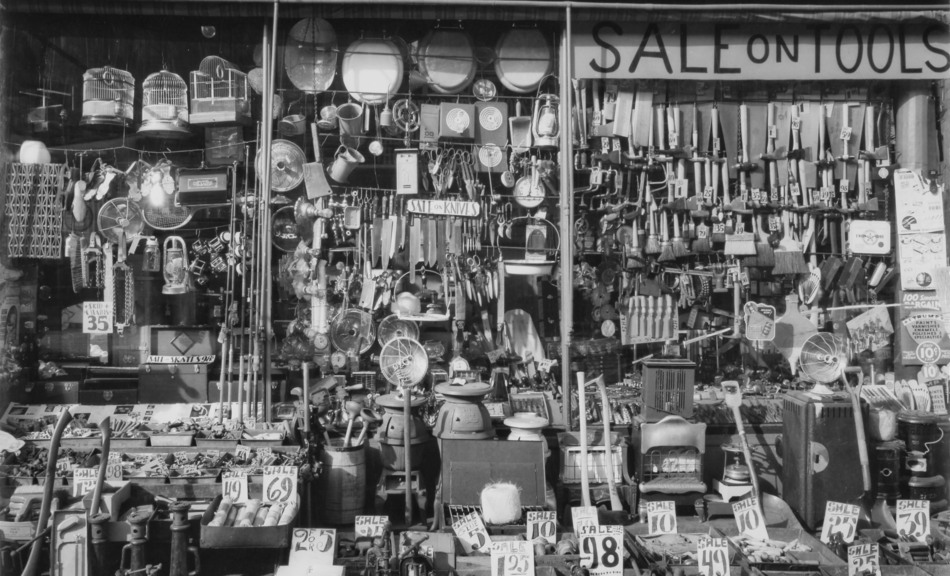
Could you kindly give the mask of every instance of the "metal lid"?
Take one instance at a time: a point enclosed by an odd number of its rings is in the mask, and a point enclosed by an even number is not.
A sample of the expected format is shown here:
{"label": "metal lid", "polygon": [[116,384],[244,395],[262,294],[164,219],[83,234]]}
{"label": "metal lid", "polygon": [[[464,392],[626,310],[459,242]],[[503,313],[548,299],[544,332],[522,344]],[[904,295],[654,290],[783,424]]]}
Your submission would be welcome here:
{"label": "metal lid", "polygon": [[473,382],[460,385],[449,383],[438,384],[435,388],[436,392],[444,395],[448,397],[475,398],[483,397],[493,390],[492,384],[484,382]]}
{"label": "metal lid", "polygon": [[[384,408],[389,409],[402,410],[404,407],[404,398],[395,394],[387,394],[376,398],[376,404]],[[410,405],[413,408],[420,406],[426,402],[426,397],[415,396],[411,398]]]}
{"label": "metal lid", "polygon": [[928,412],[917,410],[902,410],[898,415],[898,420],[901,422],[917,424],[936,424],[940,419],[938,415]]}
{"label": "metal lid", "polygon": [[529,430],[536,429],[541,429],[549,425],[549,420],[533,413],[516,413],[516,414],[504,420],[504,424],[509,427]]}

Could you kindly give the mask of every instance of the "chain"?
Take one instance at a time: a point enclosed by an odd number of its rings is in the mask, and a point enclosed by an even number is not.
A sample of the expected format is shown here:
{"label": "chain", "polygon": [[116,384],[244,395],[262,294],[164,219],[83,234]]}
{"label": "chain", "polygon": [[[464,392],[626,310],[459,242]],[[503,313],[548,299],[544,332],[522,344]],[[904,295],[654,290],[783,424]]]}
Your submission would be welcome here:
{"label": "chain", "polygon": [[118,275],[114,275],[113,308],[117,333],[121,336],[126,326],[135,326],[134,309],[134,276],[131,267],[123,266],[124,270],[123,287],[123,308],[121,322],[119,317],[118,298],[119,286]]}

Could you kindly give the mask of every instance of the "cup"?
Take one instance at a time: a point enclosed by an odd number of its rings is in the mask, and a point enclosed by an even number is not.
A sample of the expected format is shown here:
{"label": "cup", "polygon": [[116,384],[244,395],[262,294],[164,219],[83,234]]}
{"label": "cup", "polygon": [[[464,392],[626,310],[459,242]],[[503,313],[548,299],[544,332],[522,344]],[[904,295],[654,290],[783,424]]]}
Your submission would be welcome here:
{"label": "cup", "polygon": [[339,183],[346,183],[349,177],[358,164],[365,162],[365,158],[360,152],[353,148],[341,145],[337,150],[334,157],[334,161],[329,170],[329,174],[332,179]]}
{"label": "cup", "polygon": [[331,104],[323,107],[320,111],[320,118],[317,122],[319,129],[327,131],[336,129],[338,125],[337,107]]}
{"label": "cup", "polygon": [[278,124],[278,131],[283,135],[289,137],[302,135],[305,130],[305,117],[301,114],[291,114],[283,117]]}
{"label": "cup", "polygon": [[337,107],[337,116],[341,135],[358,137],[364,134],[363,121],[363,105],[354,102],[350,102]]}

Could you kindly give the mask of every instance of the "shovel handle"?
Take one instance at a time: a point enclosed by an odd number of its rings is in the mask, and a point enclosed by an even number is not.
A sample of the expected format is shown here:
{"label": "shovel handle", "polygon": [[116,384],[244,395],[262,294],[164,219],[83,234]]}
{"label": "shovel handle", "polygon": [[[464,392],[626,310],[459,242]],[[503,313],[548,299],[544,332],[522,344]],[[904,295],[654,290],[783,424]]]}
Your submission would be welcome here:
{"label": "shovel handle", "polygon": [[100,507],[103,486],[105,482],[107,469],[109,464],[109,457],[111,442],[111,421],[109,417],[105,417],[98,425],[102,438],[99,468],[95,487],[93,492],[90,509],[88,511],[89,516],[98,514]]}
{"label": "shovel handle", "polygon": [[581,447],[581,461],[579,466],[581,475],[581,495],[582,505],[586,507],[591,506],[589,473],[588,468],[588,441],[587,434],[585,376],[584,372],[577,372],[578,389],[579,428]]}
{"label": "shovel handle", "polygon": [[843,371],[840,378],[848,392],[851,399],[854,415],[856,435],[858,446],[859,460],[861,467],[863,486],[865,494],[871,492],[871,481],[869,459],[863,415],[859,393],[853,388],[847,378],[846,374]]}

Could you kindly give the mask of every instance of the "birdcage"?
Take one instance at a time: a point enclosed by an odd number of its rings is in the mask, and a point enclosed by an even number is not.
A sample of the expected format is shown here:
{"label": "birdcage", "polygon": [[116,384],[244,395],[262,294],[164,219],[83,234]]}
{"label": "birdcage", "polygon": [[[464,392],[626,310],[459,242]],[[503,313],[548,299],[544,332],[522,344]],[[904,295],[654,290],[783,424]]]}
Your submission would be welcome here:
{"label": "birdcage", "polygon": [[251,94],[247,76],[228,61],[218,56],[208,56],[201,61],[199,69],[190,73],[190,82],[192,95],[190,120],[193,125],[228,125],[248,123],[251,121]]}
{"label": "birdcage", "polygon": [[126,127],[132,125],[134,117],[133,105],[135,86],[135,79],[129,72],[117,69],[110,66],[88,69],[83,76],[83,100],[81,125],[98,126],[117,126]]}
{"label": "birdcage", "polygon": [[143,135],[165,138],[181,138],[189,136],[188,87],[184,80],[178,75],[165,70],[148,75],[143,84],[143,95],[141,125],[138,132]]}

